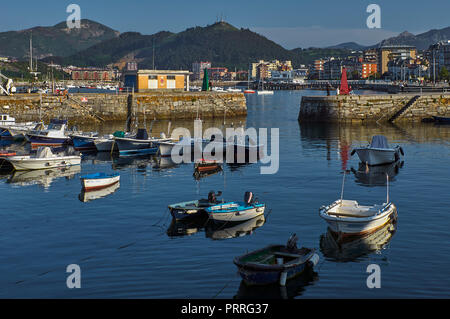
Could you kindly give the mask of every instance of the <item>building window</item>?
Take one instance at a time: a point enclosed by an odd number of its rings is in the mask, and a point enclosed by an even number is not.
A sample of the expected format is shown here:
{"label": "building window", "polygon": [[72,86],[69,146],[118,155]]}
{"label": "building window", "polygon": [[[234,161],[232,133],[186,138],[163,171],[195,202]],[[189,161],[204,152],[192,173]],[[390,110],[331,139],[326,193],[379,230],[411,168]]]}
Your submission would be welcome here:
{"label": "building window", "polygon": [[175,80],[175,76],[173,75],[168,75],[167,78],[169,80]]}
{"label": "building window", "polygon": [[151,75],[147,77],[149,78],[147,79],[152,80],[157,80],[157,76],[153,75]]}

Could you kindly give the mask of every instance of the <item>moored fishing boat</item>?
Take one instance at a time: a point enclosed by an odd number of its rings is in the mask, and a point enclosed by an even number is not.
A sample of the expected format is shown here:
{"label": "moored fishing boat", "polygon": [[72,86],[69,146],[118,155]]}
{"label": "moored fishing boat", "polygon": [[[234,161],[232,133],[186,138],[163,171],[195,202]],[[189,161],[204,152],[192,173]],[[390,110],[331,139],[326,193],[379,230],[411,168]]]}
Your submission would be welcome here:
{"label": "moored fishing boat", "polygon": [[386,137],[381,135],[377,135],[373,136],[370,145],[363,147],[355,148],[351,153],[352,156],[356,152],[361,162],[370,165],[380,165],[385,164],[392,163],[400,159],[400,154],[405,155],[403,150],[399,145],[393,148],[389,147]]}
{"label": "moored fishing boat", "polygon": [[161,138],[157,138],[149,137],[146,129],[138,129],[138,133],[134,136],[114,137],[114,140],[117,145],[119,151],[126,151],[144,149],[148,149],[152,148],[157,147],[159,142],[165,142],[173,140],[165,137],[164,133],[161,134]]}
{"label": "moored fishing boat", "polygon": [[59,146],[67,144],[70,140],[70,137],[66,134],[67,124],[67,120],[63,120],[51,119],[50,123],[46,129],[40,130],[33,130],[27,133],[26,137],[32,145],[32,147],[41,146]]}
{"label": "moored fishing boat", "polygon": [[5,160],[12,164],[13,168],[17,170],[50,169],[48,168],[64,167],[81,164],[81,156],[60,156],[53,154],[49,147],[39,147],[36,153],[36,155],[16,156],[7,157]]}
{"label": "moored fishing boat", "polygon": [[287,245],[271,245],[266,247],[243,255],[235,258],[233,262],[238,267],[238,271],[244,282],[248,285],[267,285],[279,283],[281,286],[285,286],[287,280],[295,277],[303,273],[307,267],[313,267],[319,262],[319,257],[313,249],[303,247],[299,249],[296,244],[297,236],[294,234],[288,241]]}
{"label": "moored fishing boat", "polygon": [[120,181],[120,175],[117,173],[108,174],[104,173],[93,173],[95,174],[90,174],[81,176],[80,178],[82,186],[85,191],[97,190],[99,189],[108,187],[117,183]]}
{"label": "moored fishing boat", "polygon": [[159,149],[158,146],[156,146],[154,147],[142,149],[130,150],[119,150],[120,157],[121,156],[132,156],[149,155],[153,155],[157,154]]}
{"label": "moored fishing boat", "polygon": [[206,212],[208,213],[210,219],[219,222],[238,222],[243,221],[254,218],[263,214],[265,209],[265,204],[257,202],[254,198],[253,193],[249,192],[245,192],[244,202],[226,202],[219,204],[206,208]]}

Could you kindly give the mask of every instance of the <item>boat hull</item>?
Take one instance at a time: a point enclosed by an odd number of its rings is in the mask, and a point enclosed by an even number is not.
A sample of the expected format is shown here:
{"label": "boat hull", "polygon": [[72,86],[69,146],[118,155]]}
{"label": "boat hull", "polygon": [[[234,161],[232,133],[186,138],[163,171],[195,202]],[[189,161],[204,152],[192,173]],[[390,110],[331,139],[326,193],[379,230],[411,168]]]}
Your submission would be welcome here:
{"label": "boat hull", "polygon": [[33,147],[42,146],[60,146],[68,144],[70,138],[66,137],[67,138],[54,137],[50,137],[35,135],[28,135],[27,133],[27,138]]}
{"label": "boat hull", "polygon": [[340,234],[343,236],[361,236],[366,235],[379,229],[397,218],[397,210],[394,204],[391,203],[384,212],[370,218],[340,218],[332,217],[326,214],[325,210],[321,210],[319,214],[327,223],[329,227],[330,231]]}
{"label": "boat hull", "polygon": [[392,163],[396,161],[399,157],[397,150],[393,149],[386,149],[364,148],[357,148],[355,150],[361,162],[372,166],[376,165],[380,165]]}
{"label": "boat hull", "polygon": [[143,149],[147,149],[155,147],[154,143],[151,141],[145,140],[141,140],[122,138],[115,138],[115,141],[117,145],[119,152],[124,151],[136,150]]}
{"label": "boat hull", "polygon": [[94,142],[95,148],[96,148],[98,152],[107,152],[116,151],[118,150],[117,145],[112,139],[95,139]]}
{"label": "boat hull", "polygon": [[[256,251],[234,259],[234,264],[238,267],[238,271],[245,284],[250,285],[269,285],[278,283],[284,286],[286,281],[302,274],[307,268],[315,266],[319,262],[319,257],[314,250],[307,250],[306,253],[295,254],[281,254],[276,252],[277,249],[281,250],[285,246],[273,245]],[[248,260],[249,257],[260,255],[263,260],[259,261]],[[282,258],[281,264],[277,264],[277,259]],[[263,261],[268,258],[270,260]],[[286,256],[290,257],[282,257]]]}
{"label": "boat hull", "polygon": [[79,151],[92,150],[96,150],[96,144],[95,146],[94,139],[95,141],[96,137],[88,137],[76,136],[72,136],[72,140],[73,144],[75,150]]}
{"label": "boat hull", "polygon": [[222,212],[220,211],[208,212],[211,219],[217,222],[239,222],[248,220],[259,216],[264,214],[265,206],[261,205],[256,207],[252,206],[238,211]]}
{"label": "boat hull", "polygon": [[76,165],[81,165],[81,156],[69,156],[54,158],[31,158],[28,156],[13,156],[6,159],[13,165],[15,170],[30,170],[45,169],[63,167],[71,166]]}
{"label": "boat hull", "polygon": [[101,189],[109,187],[119,182],[120,180],[120,175],[112,177],[92,179],[84,178],[81,179],[81,184],[84,190],[87,191],[92,191]]}

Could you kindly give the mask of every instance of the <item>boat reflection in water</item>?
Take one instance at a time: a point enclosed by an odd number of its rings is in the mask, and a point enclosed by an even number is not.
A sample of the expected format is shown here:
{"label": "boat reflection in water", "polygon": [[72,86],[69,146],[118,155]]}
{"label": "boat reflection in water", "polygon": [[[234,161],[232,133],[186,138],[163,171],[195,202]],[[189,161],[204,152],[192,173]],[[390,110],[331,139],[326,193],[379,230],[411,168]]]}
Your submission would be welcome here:
{"label": "boat reflection in water", "polygon": [[92,191],[84,191],[82,190],[78,197],[81,202],[87,202],[103,198],[116,192],[117,190],[120,186],[120,182],[117,183],[112,185],[98,190]]}
{"label": "boat reflection in water", "polygon": [[152,162],[153,169],[157,169],[155,170],[162,169],[166,169],[173,168],[177,167],[177,164],[170,158],[172,157],[153,157],[153,164]]}
{"label": "boat reflection in water", "polygon": [[128,157],[119,157],[113,158],[112,167],[113,169],[134,168],[140,169],[144,169],[148,166],[152,166],[153,158],[153,156],[145,155],[144,156]]}
{"label": "boat reflection in water", "polygon": [[325,257],[333,261],[344,262],[353,261],[359,258],[382,249],[389,243],[395,233],[397,225],[397,219],[393,219],[377,230],[363,236],[342,237],[337,233],[333,232],[328,228],[327,233],[320,236],[320,247],[321,251]]}
{"label": "boat reflection in water", "polygon": [[75,175],[81,173],[81,167],[78,165],[74,166],[70,166],[62,168],[57,168],[42,170],[15,171],[14,171],[12,175],[8,178],[7,183],[14,184],[22,186],[36,185],[42,185],[46,189],[48,189],[53,181],[56,179],[64,177],[67,179],[73,179]]}
{"label": "boat reflection in water", "polygon": [[265,221],[264,215],[262,215],[240,223],[232,223],[218,224],[206,218],[199,218],[195,220],[183,221],[173,219],[166,234],[170,237],[183,236],[189,236],[201,231],[205,231],[206,237],[215,240],[220,240],[240,237],[252,234],[254,230],[264,225]]}
{"label": "boat reflection in water", "polygon": [[396,162],[384,165],[374,166],[369,166],[363,163],[359,163],[358,171],[352,167],[351,170],[355,176],[355,182],[360,185],[365,186],[386,186],[387,183],[386,174],[389,176],[389,181],[395,181],[395,177],[403,166],[405,162],[401,161],[396,161]]}
{"label": "boat reflection in water", "polygon": [[312,267],[306,267],[306,269],[299,275],[287,281],[285,286],[281,286],[277,284],[257,286],[259,285],[247,285],[242,279],[237,294],[232,298],[237,299],[292,299],[303,294],[307,286],[312,285],[319,280],[318,273],[315,272]]}
{"label": "boat reflection in water", "polygon": [[208,223],[205,229],[206,237],[210,238],[214,240],[220,240],[241,237],[252,234],[254,230],[264,225],[265,221],[265,215],[261,215],[259,216],[241,223],[229,223],[220,225],[216,223]]}

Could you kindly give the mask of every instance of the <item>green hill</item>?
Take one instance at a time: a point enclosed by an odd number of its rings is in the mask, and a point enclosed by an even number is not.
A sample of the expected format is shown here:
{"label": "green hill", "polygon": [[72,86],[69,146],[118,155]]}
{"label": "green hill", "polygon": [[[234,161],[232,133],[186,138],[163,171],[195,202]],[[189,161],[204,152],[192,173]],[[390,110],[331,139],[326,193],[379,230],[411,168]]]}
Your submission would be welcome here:
{"label": "green hill", "polygon": [[33,56],[40,58],[48,56],[59,56],[63,57],[71,55],[77,52],[88,48],[96,44],[109,39],[117,37],[119,33],[103,25],[93,21],[83,19],[81,22],[81,28],[68,29],[65,21],[54,26],[46,27],[36,27],[25,30],[4,32],[0,33],[0,56],[6,56],[15,57],[21,59],[29,58],[29,46],[30,36],[32,33],[33,39]]}
{"label": "green hill", "polygon": [[103,66],[117,62],[126,58],[133,58],[137,60],[140,68],[153,68],[153,42],[155,47],[155,67],[159,69],[191,69],[192,63],[196,61],[211,61],[214,66],[223,66],[232,69],[248,69],[250,63],[261,59],[268,60],[276,59],[283,60],[291,60],[295,66],[302,64],[309,63],[315,58],[323,56],[323,52],[331,55],[337,53],[346,56],[350,51],[342,49],[303,49],[288,50],[263,36],[246,29],[239,29],[225,22],[219,22],[209,26],[191,28],[179,33],[161,32],[154,35],[142,35],[138,33],[125,33],[118,37],[95,45],[62,60],[63,64],[70,64],[82,66]]}

